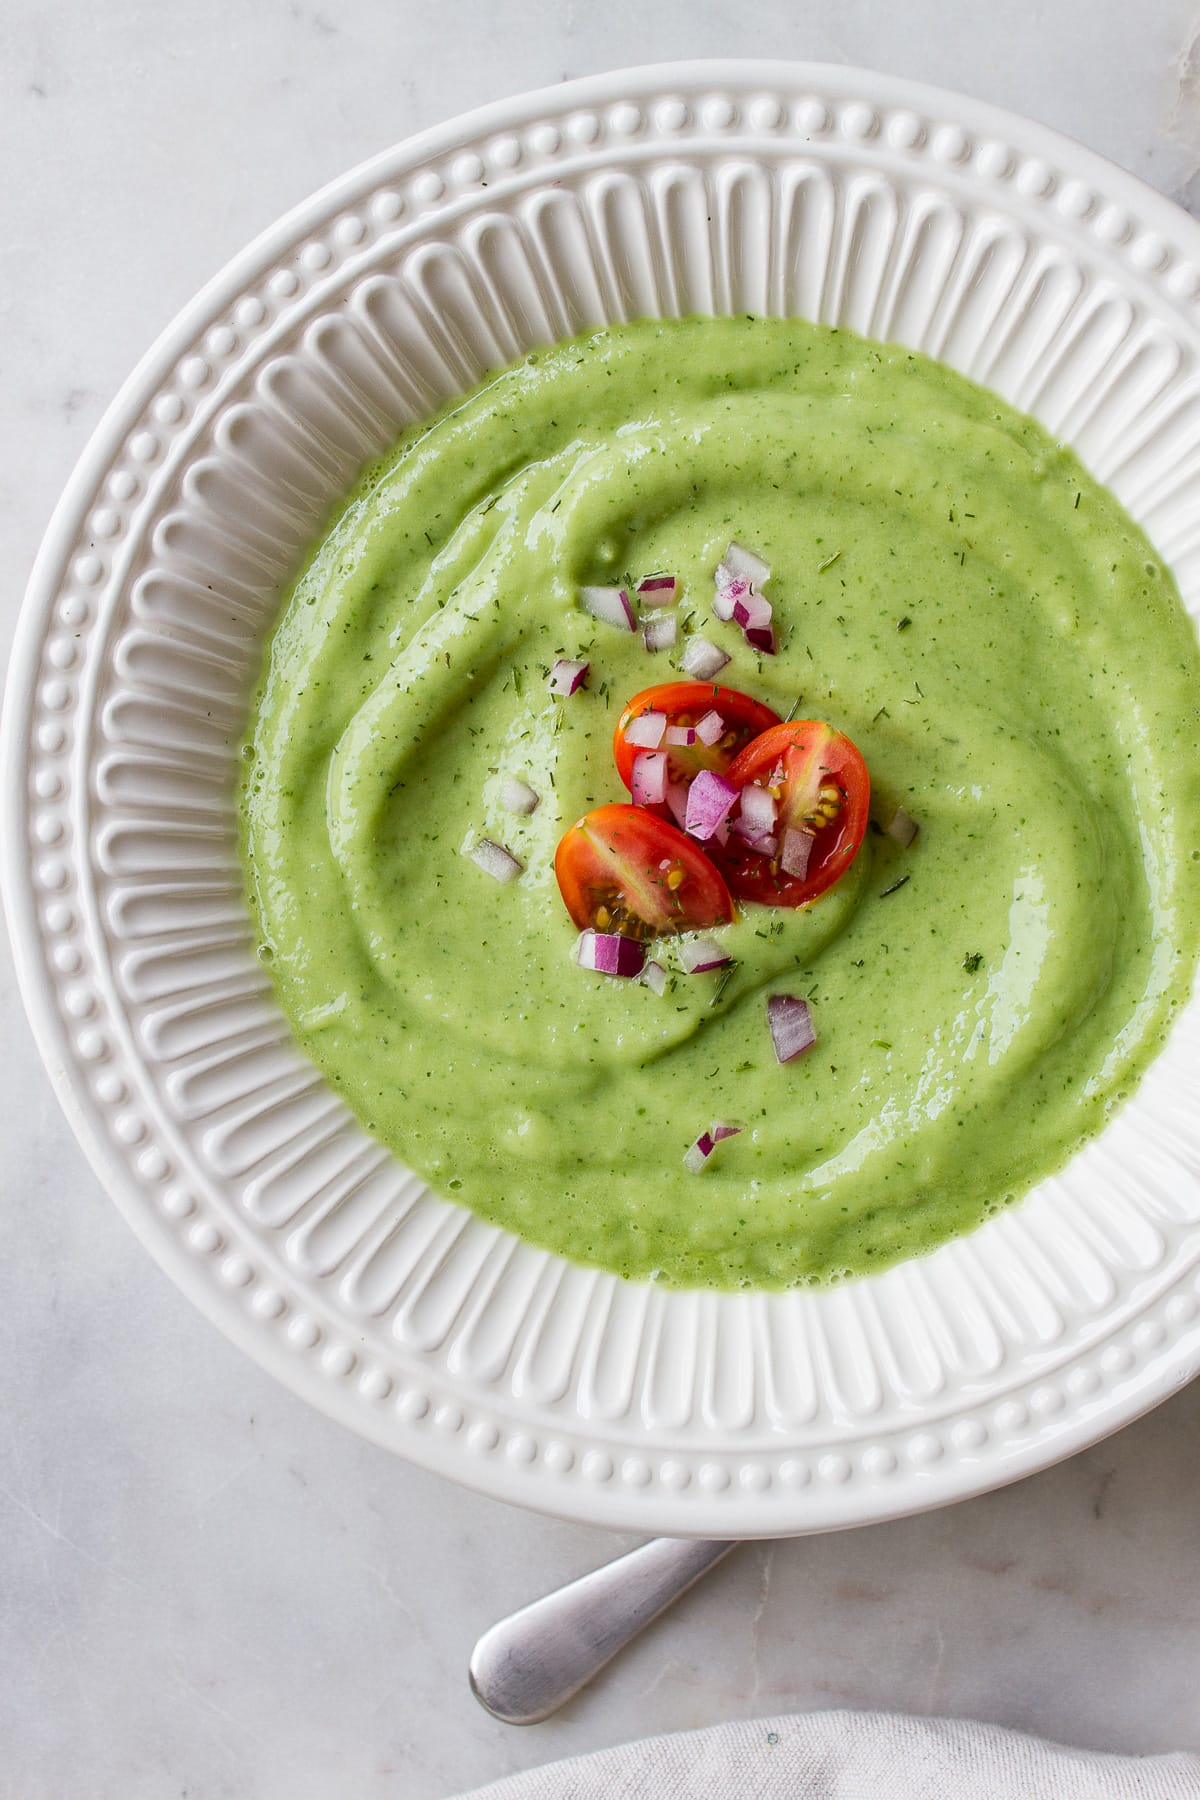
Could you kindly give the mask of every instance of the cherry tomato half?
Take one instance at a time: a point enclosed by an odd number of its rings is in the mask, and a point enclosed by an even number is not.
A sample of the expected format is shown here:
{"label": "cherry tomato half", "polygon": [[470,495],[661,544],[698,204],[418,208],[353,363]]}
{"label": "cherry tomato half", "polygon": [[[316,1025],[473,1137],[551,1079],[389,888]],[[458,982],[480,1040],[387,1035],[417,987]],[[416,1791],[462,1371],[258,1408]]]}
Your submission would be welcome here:
{"label": "cherry tomato half", "polygon": [[641,939],[731,922],[735,911],[723,877],[697,842],[647,809],[623,802],[600,806],[583,817],[562,836],[555,855],[555,875],[569,914],[579,929],[591,928]]}
{"label": "cherry tomato half", "polygon": [[692,727],[710,711],[718,712],[725,730],[711,747],[699,742],[691,746],[660,745],[669,752],[668,777],[672,782],[687,782],[704,769],[724,774],[733,760],[750,741],[781,721],[771,708],[737,690],[716,686],[710,682],[674,682],[657,685],[636,695],[624,709],[614,733],[613,748],[617,771],[626,788],[631,788],[633,762],[640,749],[625,742],[625,730],[633,720],[648,711],[665,713],[668,727]]}
{"label": "cherry tomato half", "polygon": [[778,862],[753,850],[732,830],[725,846],[709,846],[734,897],[775,906],[797,907],[814,899],[836,881],[856,856],[867,827],[870,795],[869,775],[861,754],[850,739],[822,721],[802,720],[773,726],[747,745],[724,772],[727,780],[741,788],[751,785],[769,788],[777,798],[776,836],[781,844],[785,829],[806,830],[814,839],[804,877],[785,874]]}

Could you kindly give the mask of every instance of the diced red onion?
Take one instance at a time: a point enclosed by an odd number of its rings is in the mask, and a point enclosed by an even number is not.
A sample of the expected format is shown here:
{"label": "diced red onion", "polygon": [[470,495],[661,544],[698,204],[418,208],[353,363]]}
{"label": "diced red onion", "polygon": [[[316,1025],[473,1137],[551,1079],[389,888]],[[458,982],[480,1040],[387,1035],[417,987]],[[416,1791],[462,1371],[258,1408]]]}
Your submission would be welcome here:
{"label": "diced red onion", "polygon": [[650,960],[645,963],[640,978],[643,983],[659,996],[665,992],[669,981],[669,977],[667,969],[656,961]]}
{"label": "diced red onion", "polygon": [[689,638],[679,664],[680,671],[698,680],[710,680],[732,660],[725,651],[701,635],[695,635]]}
{"label": "diced red onion", "polygon": [[710,840],[725,821],[739,795],[739,790],[721,776],[709,770],[702,770],[693,780],[688,790],[684,829],[699,840]]}
{"label": "diced red onion", "polygon": [[706,746],[711,747],[717,743],[725,731],[725,723],[720,713],[711,708],[697,722],[695,729],[697,739]]}
{"label": "diced red onion", "polygon": [[655,806],[663,803],[666,798],[668,757],[665,751],[652,752],[644,751],[638,753],[633,760],[631,779],[631,797],[635,805]]}
{"label": "diced red onion", "polygon": [[627,978],[637,977],[642,971],[646,956],[645,944],[620,934],[599,932],[589,929],[580,934],[575,950],[575,959],[581,967],[606,975]]}
{"label": "diced red onion", "polygon": [[561,658],[556,660],[551,669],[547,684],[550,692],[566,696],[575,693],[585,680],[590,666],[588,662]]}
{"label": "diced red onion", "polygon": [[522,872],[523,864],[509,853],[504,847],[490,840],[481,839],[465,853],[482,870],[501,883],[509,883]]}
{"label": "diced red onion", "polygon": [[689,727],[671,726],[666,729],[665,736],[665,743],[672,746],[691,747],[698,741],[698,733],[696,729]]}
{"label": "diced red onion", "polygon": [[760,855],[773,858],[778,854],[778,838],[772,833],[753,835],[741,819],[734,822],[733,828],[751,850]]}
{"label": "diced red onion", "polygon": [[771,624],[772,610],[771,603],[751,588],[743,597],[735,600],[732,612],[733,621],[745,630],[752,628],[765,628]]}
{"label": "diced red onion", "polygon": [[735,543],[731,543],[715,574],[716,593],[713,604],[714,615],[720,620],[738,624],[750,646],[761,653],[776,654],[776,644],[771,605],[757,588],[770,577],[770,566],[753,552]]}
{"label": "diced red onion", "polygon": [[735,542],[730,542],[717,572],[718,583],[723,586],[734,580],[743,579],[758,585],[765,583],[771,576],[771,566],[756,553]]}
{"label": "diced red onion", "polygon": [[657,750],[662,742],[667,726],[667,714],[652,709],[640,714],[625,727],[623,734],[626,744],[640,749]]}
{"label": "diced red onion", "polygon": [[672,576],[648,578],[639,583],[636,590],[645,607],[665,607],[674,605],[678,597],[678,584],[676,578]]}
{"label": "diced red onion", "polygon": [[756,627],[744,629],[744,636],[748,645],[764,654],[775,655],[777,651],[777,642],[773,627],[769,626],[764,628]]}
{"label": "diced red onion", "polygon": [[739,819],[734,822],[733,828],[753,852],[773,859],[778,853],[778,839],[774,833],[754,834],[743,819]]}
{"label": "diced red onion", "polygon": [[735,606],[746,598],[752,591],[752,584],[747,579],[730,579],[722,580],[720,568],[717,575],[717,587],[713,603],[713,611],[716,617],[723,622],[729,622],[733,619]]}
{"label": "diced red onion", "polygon": [[817,1041],[807,1001],[787,995],[773,995],[767,999],[767,1014],[774,1050],[779,1063],[786,1063],[810,1048]]}
{"label": "diced red onion", "polygon": [[788,828],[783,832],[780,861],[784,873],[802,880],[806,877],[814,839],[811,834],[802,830]]}
{"label": "diced red onion", "polygon": [[670,612],[660,612],[645,621],[642,628],[643,643],[647,651],[653,653],[672,648],[676,642],[677,632],[677,619],[675,614]]}
{"label": "diced red onion", "polygon": [[707,935],[699,935],[680,939],[678,949],[680,962],[686,973],[700,973],[728,965],[734,959],[714,937]]}
{"label": "diced red onion", "polygon": [[686,828],[687,807],[689,784],[681,782],[667,782],[666,802],[676,822],[682,830]]}
{"label": "diced red onion", "polygon": [[697,1173],[704,1169],[715,1148],[715,1141],[710,1131],[705,1131],[689,1148],[684,1157],[684,1165],[690,1172]]}
{"label": "diced red onion", "polygon": [[501,803],[507,811],[520,815],[529,815],[535,810],[540,802],[540,796],[528,783],[517,777],[509,775],[505,780],[501,790]]}
{"label": "diced red onion", "polygon": [[906,849],[915,839],[920,828],[917,822],[902,808],[897,808],[893,818],[886,828],[886,833]]}
{"label": "diced red onion", "polygon": [[748,783],[741,791],[740,802],[740,833],[753,841],[774,831],[777,815],[776,800],[767,788]]}
{"label": "diced red onion", "polygon": [[684,1165],[691,1172],[700,1173],[706,1166],[713,1153],[717,1143],[739,1133],[743,1127],[718,1122],[714,1124],[697,1139],[684,1155]]}
{"label": "diced red onion", "polygon": [[582,586],[579,590],[580,604],[590,615],[621,630],[632,632],[636,629],[636,620],[633,606],[627,592],[623,588],[595,586]]}

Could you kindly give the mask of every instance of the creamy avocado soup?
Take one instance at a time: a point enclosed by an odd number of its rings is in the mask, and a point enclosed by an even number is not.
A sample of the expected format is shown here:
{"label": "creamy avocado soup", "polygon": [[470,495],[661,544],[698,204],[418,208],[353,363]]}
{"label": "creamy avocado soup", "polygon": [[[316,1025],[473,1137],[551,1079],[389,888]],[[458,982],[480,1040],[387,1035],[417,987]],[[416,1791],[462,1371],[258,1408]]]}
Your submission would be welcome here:
{"label": "creamy avocado soup", "polygon": [[[443,1193],[531,1242],[622,1275],[721,1288],[822,1282],[877,1269],[969,1230],[1062,1164],[1136,1084],[1188,994],[1199,943],[1198,644],[1167,570],[1110,494],[1036,424],[953,372],[915,354],[802,322],[741,319],[634,323],[529,356],[411,432],[362,482],[297,581],[270,646],[246,756],[243,851],[263,950],[294,1033],[372,1133]],[[584,812],[628,797],[613,768],[612,729],[631,694],[675,675],[680,649],[658,653],[580,608],[580,586],[633,583],[658,570],[680,578],[679,645],[701,632],[732,656],[719,678],[788,716],[827,720],[857,743],[870,770],[877,818],[901,806],[921,827],[911,846],[871,830],[846,874],[809,907],[746,906],[721,935],[734,970],[674,975],[666,992],[581,968],[552,868],[558,839]],[[732,538],[768,559],[779,654],[760,654],[712,615],[713,571]],[[781,1066],[766,1025],[767,997],[807,999],[818,1041]],[[484,838],[506,847],[523,871],[503,885],[463,853]],[[742,1125],[695,1174],[683,1156],[714,1119]],[[586,685],[566,696],[546,685],[556,658],[588,661]],[[541,797],[527,817],[502,804],[511,776]]]}

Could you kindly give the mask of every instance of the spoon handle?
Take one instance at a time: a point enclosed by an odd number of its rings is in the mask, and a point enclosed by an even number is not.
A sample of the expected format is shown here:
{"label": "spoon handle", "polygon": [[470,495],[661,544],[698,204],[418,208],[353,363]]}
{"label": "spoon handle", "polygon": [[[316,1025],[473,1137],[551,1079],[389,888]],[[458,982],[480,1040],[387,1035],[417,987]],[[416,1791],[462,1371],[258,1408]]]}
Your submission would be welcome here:
{"label": "spoon handle", "polygon": [[627,1644],[734,1547],[733,1541],[662,1539],[654,1540],[517,1611],[488,1630],[479,1638],[469,1663],[470,1686],[480,1703],[496,1717],[510,1724],[530,1724],[548,1717],[587,1683]]}

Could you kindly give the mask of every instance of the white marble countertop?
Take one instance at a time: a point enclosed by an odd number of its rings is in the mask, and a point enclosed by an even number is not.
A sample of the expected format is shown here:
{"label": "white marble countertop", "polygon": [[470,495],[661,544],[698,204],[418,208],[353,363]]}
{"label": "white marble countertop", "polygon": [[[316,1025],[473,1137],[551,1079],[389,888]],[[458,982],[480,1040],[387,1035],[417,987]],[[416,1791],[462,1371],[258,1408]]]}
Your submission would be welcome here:
{"label": "white marble countertop", "polygon": [[[464,1665],[476,1632],[502,1612],[624,1547],[620,1538],[527,1516],[464,1492],[355,1440],[282,1390],[213,1331],[149,1262],[86,1167],[37,1063],[4,950],[0,953],[0,1796],[142,1797],[435,1800],[501,1773],[580,1749],[735,1716],[847,1704],[977,1716],[1100,1749],[1200,1749],[1200,1384],[1071,1464],[991,1497],[889,1527],[740,1551],[556,1720],[521,1733],[492,1722],[468,1695]],[[732,0],[484,5],[406,0],[164,0],[14,2],[0,11],[0,374],[5,428],[0,449],[0,660],[6,654],[27,569],[55,497],[107,400],[150,339],[211,273],[286,206],[386,143],[491,97],[611,66],[693,55],[781,55],[876,65],[962,89],[1061,127],[1186,202],[1200,200],[1200,15],[1183,0],[992,0],[987,9],[934,0],[894,8],[874,0],[763,0],[750,17]]]}

